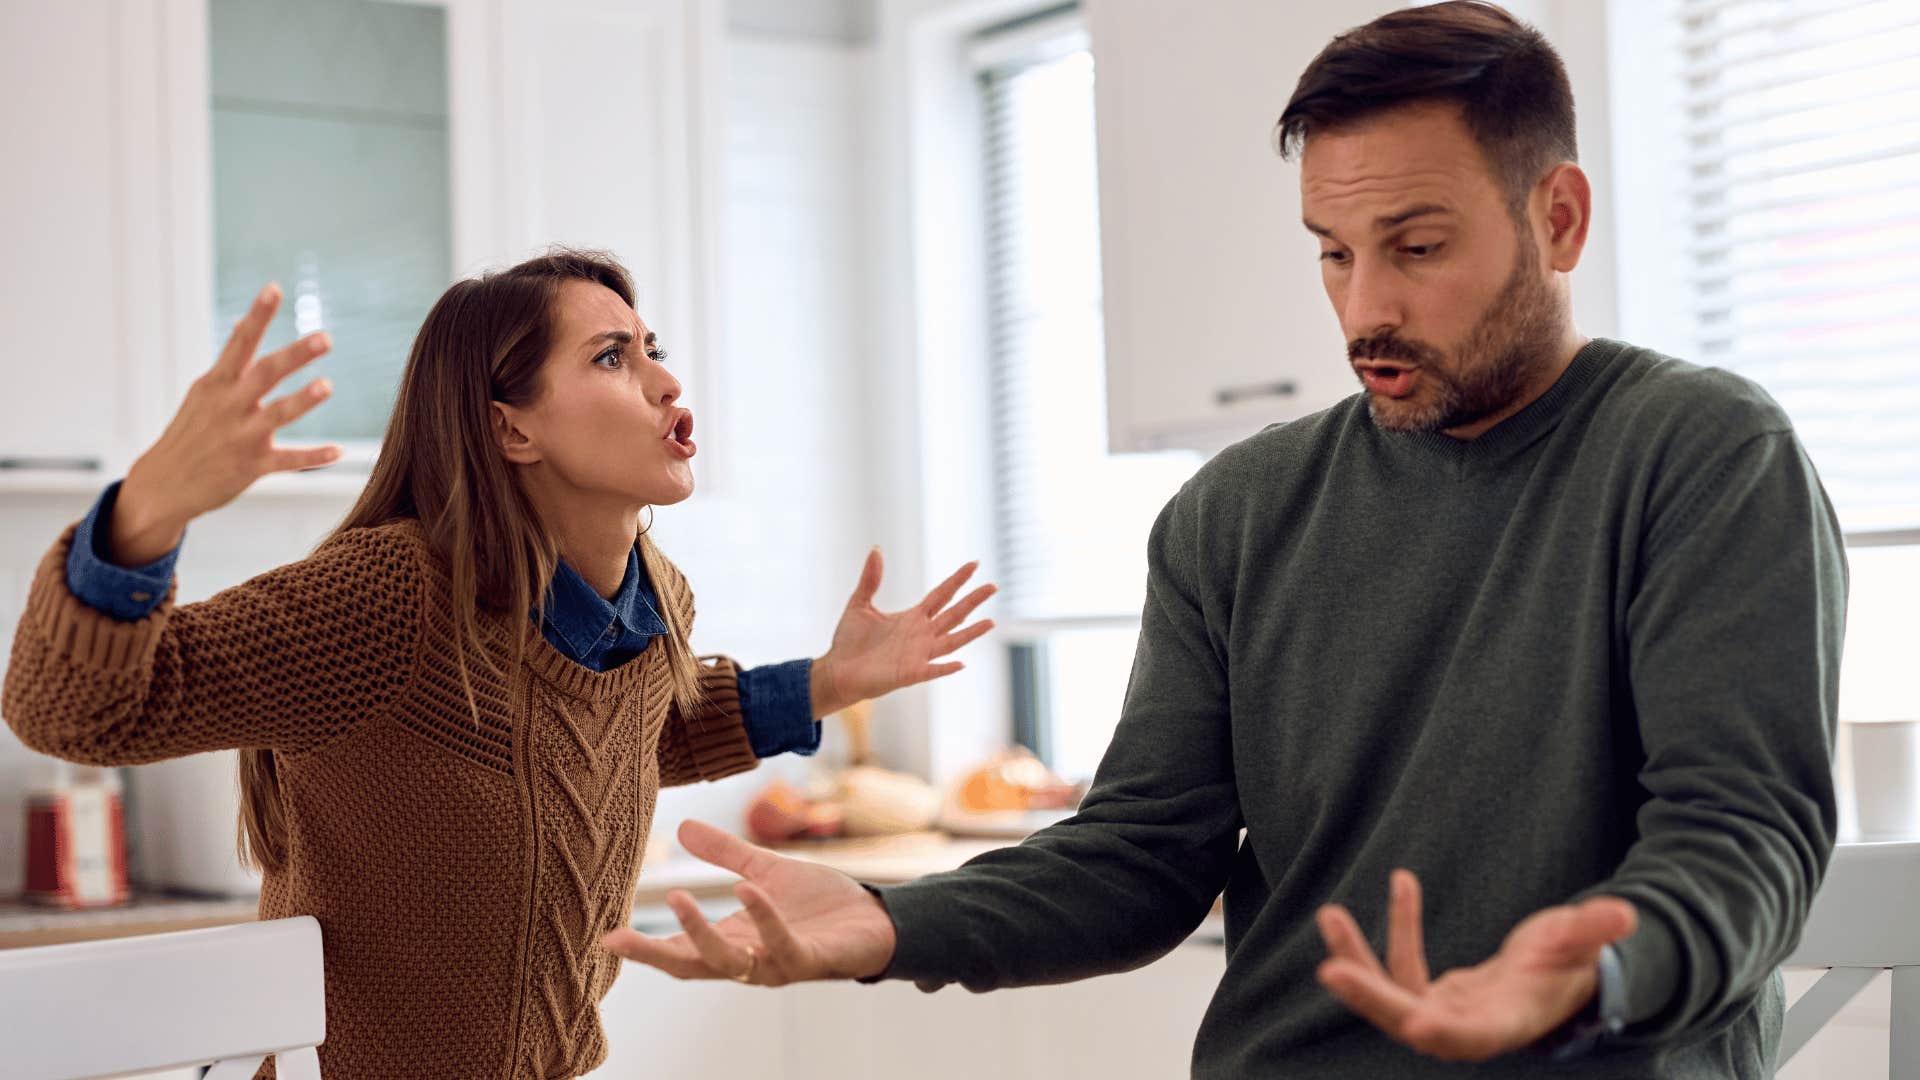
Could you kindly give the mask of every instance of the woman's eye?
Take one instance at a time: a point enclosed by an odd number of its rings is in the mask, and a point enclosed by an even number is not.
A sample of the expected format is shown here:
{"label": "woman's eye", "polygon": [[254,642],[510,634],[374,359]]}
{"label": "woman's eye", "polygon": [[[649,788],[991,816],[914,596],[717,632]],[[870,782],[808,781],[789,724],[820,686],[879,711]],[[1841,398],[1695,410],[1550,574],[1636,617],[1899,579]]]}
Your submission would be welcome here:
{"label": "woman's eye", "polygon": [[664,348],[656,348],[648,353],[649,357],[655,361],[664,364],[668,358],[669,354]]}
{"label": "woman's eye", "polygon": [[608,367],[615,368],[619,367],[622,360],[621,349],[616,346],[608,349],[597,355],[592,362],[597,365],[601,365],[603,361],[610,360],[614,362]]}

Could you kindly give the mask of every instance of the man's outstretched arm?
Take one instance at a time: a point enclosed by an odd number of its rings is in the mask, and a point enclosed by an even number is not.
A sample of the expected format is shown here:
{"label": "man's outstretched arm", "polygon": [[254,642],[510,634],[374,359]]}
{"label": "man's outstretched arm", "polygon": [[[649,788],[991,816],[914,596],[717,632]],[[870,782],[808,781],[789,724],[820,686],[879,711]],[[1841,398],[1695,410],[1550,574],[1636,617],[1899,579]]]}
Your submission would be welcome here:
{"label": "man's outstretched arm", "polygon": [[1227,881],[1242,823],[1233,775],[1224,646],[1209,630],[1191,491],[1185,491],[1162,512],[1149,541],[1148,597],[1122,719],[1080,813],[1014,847],[981,856],[962,868],[873,893],[837,872],[778,856],[697,824],[681,831],[690,852],[741,874],[743,911],[710,925],[684,894],[669,898],[686,931],[666,940],[618,930],[605,940],[616,953],[685,978],[743,977],[768,985],[812,979],[875,977],[909,979],[930,990],[955,981],[975,991],[1066,981],[1140,966],[1170,951],[1194,931]]}

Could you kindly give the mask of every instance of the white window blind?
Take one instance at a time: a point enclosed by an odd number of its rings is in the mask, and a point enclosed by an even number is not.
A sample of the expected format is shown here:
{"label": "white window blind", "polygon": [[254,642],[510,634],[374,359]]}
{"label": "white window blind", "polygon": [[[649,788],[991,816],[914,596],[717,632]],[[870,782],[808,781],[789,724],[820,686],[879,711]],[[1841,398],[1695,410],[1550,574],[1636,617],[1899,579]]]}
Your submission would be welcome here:
{"label": "white window blind", "polygon": [[1687,271],[1696,358],[1741,373],[1765,386],[1790,414],[1847,529],[1853,535],[1920,529],[1920,4],[1905,0],[1680,0],[1674,7],[1679,26]]}
{"label": "white window blind", "polygon": [[1004,612],[1015,620],[1069,622],[1103,618],[1137,619],[1143,598],[1146,536],[1159,509],[1198,464],[1187,454],[1110,456],[1107,449],[1092,59],[1078,21],[1058,16],[981,38],[973,55],[982,93],[996,490]]}
{"label": "white window blind", "polygon": [[1119,456],[1108,454],[1092,65],[1084,30],[1070,12],[1030,20],[981,36],[972,52],[981,98],[990,353],[986,361],[992,392],[994,471],[1002,636],[1016,651],[1013,684],[1017,728],[1058,772],[1076,779],[1092,775],[1121,712],[1144,595],[1146,538],[1157,512],[1199,464],[1200,456],[1186,452]]}

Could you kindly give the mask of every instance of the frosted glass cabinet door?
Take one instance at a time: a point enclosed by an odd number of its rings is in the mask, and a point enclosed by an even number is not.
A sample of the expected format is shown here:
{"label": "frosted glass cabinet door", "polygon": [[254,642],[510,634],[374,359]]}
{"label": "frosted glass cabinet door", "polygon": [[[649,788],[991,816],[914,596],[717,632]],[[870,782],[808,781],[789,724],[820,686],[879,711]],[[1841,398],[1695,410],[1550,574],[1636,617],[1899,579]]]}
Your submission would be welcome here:
{"label": "frosted glass cabinet door", "polygon": [[[214,238],[214,341],[221,341],[263,283],[278,280],[287,297],[264,343],[270,349],[313,330],[328,330],[335,348],[311,370],[333,381],[334,398],[286,430],[288,441],[343,441],[369,449],[381,438],[413,336],[452,275],[447,9],[439,5],[375,0],[210,0],[208,11]],[[290,391],[312,375],[302,374],[282,388]]]}

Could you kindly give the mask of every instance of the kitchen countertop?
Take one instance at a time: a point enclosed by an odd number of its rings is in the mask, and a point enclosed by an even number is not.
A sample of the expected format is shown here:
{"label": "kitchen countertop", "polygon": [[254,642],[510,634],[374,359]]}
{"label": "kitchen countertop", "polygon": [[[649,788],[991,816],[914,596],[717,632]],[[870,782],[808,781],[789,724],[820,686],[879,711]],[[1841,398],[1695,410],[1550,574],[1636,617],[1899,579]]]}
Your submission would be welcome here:
{"label": "kitchen countertop", "polygon": [[[16,898],[0,900],[0,949],[55,944],[194,929],[250,921],[256,917],[257,897],[203,897],[149,894],[136,896],[127,906],[72,911],[32,904]],[[779,847],[783,854],[823,864],[873,884],[893,884],[957,866],[975,856],[1015,842],[1011,839],[961,838],[934,831],[886,837],[824,840]],[[659,927],[668,891],[682,888],[721,911],[735,906],[731,890],[739,876],[696,860],[675,848],[671,856],[643,865],[635,894],[635,924],[649,930]]]}
{"label": "kitchen countertop", "polygon": [[31,903],[18,898],[0,899],[0,949],[65,943],[205,928],[249,921],[256,917],[256,897],[212,897],[181,895],[137,895],[127,904],[115,907],[69,910]]}

